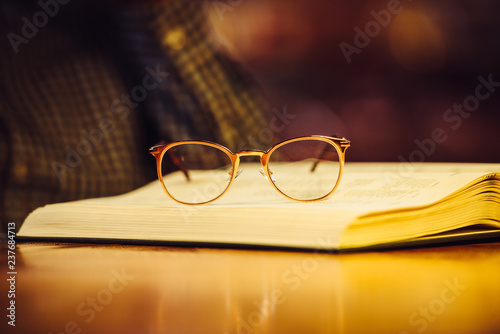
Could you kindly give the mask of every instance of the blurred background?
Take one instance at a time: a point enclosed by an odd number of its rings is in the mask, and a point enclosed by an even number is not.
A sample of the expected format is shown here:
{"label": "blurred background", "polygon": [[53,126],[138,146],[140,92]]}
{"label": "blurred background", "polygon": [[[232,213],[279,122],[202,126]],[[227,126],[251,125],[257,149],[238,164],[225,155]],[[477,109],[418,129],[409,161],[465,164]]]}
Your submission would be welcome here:
{"label": "blurred background", "polygon": [[344,136],[352,141],[347,160],[396,161],[445,161],[500,162],[500,2],[492,0],[388,0],[341,1],[337,0],[216,0],[204,3],[214,31],[213,38],[219,48],[247,69],[263,87],[275,112],[286,113],[286,127],[274,127],[273,136],[285,138],[299,135],[320,134]]}

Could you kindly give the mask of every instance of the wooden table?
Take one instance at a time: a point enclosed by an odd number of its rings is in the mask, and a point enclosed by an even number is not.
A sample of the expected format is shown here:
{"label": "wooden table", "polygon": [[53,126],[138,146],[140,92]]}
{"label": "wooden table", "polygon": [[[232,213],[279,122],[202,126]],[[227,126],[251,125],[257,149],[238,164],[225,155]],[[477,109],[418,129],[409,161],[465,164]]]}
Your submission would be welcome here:
{"label": "wooden table", "polygon": [[[500,243],[461,245],[443,247],[343,254],[327,254],[254,250],[206,249],[143,246],[24,243],[16,246],[15,298],[7,299],[15,301],[15,328],[17,333],[213,333],[221,334],[252,333],[392,333],[396,334],[411,333],[500,333]],[[2,303],[1,333],[11,333],[13,328],[7,324],[8,304]],[[1,248],[1,270],[8,279],[7,247]],[[3,301],[11,288],[9,280],[2,279],[0,286]]]}

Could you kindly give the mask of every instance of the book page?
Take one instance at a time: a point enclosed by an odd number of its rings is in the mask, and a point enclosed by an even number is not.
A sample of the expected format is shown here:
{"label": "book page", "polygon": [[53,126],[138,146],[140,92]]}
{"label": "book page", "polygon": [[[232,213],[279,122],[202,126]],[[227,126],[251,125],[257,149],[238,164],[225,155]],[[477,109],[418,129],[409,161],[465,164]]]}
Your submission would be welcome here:
{"label": "book page", "polygon": [[[255,163],[241,163],[241,171],[227,192],[219,200],[205,205],[216,207],[222,206],[229,207],[256,206],[260,207],[291,206],[309,209],[320,207],[342,210],[355,210],[359,213],[424,205],[432,203],[443,198],[478,178],[486,174],[500,171],[500,164],[466,164],[432,163],[421,164],[416,167],[403,169],[403,163],[346,163],[343,175],[337,190],[327,199],[315,202],[304,203],[288,199],[279,193],[266,178],[259,171],[262,165]],[[117,196],[84,200],[92,203],[161,206],[185,206],[174,201],[165,193],[159,181],[154,181],[144,187],[129,193]],[[300,182],[300,175],[296,175],[290,170],[291,182]],[[304,183],[304,187],[313,185]]]}
{"label": "book page", "polygon": [[473,181],[487,174],[491,174],[500,171],[500,164],[467,164],[433,163],[421,164],[409,169],[401,163],[351,163],[346,165],[341,184],[330,200],[323,202],[326,206],[330,203],[344,209],[355,208],[366,213],[370,212],[415,207],[431,204],[444,198],[456,191],[468,185]]}

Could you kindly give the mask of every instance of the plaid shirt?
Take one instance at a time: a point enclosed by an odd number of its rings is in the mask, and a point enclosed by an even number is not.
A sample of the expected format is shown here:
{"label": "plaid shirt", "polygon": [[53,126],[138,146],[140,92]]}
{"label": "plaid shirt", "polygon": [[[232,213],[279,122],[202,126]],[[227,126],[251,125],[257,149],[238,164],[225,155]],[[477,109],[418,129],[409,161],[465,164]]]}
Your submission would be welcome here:
{"label": "plaid shirt", "polygon": [[165,4],[138,8],[130,7],[108,8],[74,0],[66,4],[44,9],[38,2],[3,1],[0,5],[0,35],[3,39],[0,54],[0,204],[2,225],[14,220],[19,228],[27,214],[37,207],[49,203],[112,195],[130,191],[155,178],[155,162],[146,149],[160,138],[170,141],[192,138],[216,141],[234,150],[246,136],[254,134],[265,126],[264,103],[258,91],[230,62],[219,54],[208,41],[209,32],[201,5],[195,1],[171,0]]}

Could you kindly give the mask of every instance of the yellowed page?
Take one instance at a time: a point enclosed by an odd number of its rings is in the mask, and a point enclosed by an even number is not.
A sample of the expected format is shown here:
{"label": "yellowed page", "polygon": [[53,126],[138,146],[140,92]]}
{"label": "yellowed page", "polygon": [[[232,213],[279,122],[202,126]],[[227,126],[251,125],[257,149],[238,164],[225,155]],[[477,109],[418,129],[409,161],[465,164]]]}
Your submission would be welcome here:
{"label": "yellowed page", "polygon": [[[328,199],[312,203],[305,203],[304,208],[313,208],[325,206],[332,209],[349,210],[354,210],[360,213],[382,210],[419,206],[429,204],[441,199],[478,178],[489,173],[500,172],[500,164],[472,164],[432,163],[420,164],[410,167],[400,163],[347,163],[338,189]],[[300,202],[292,201],[284,197],[277,192],[266,178],[259,173],[260,164],[250,163],[241,163],[242,171],[226,194],[215,202],[207,204],[214,207],[269,206],[300,206]],[[93,203],[117,204],[144,205],[154,206],[177,205],[164,192],[158,180],[145,187],[121,196],[94,199],[86,200]],[[291,169],[290,174],[293,180],[300,182],[300,175],[295,175]]]}
{"label": "yellowed page", "polygon": [[351,206],[359,208],[365,213],[369,212],[418,206],[430,204],[443,198],[483,175],[500,172],[500,164],[469,164],[433,163],[419,164],[411,167],[401,163],[350,163],[346,167],[341,185],[330,200],[343,208]]}
{"label": "yellowed page", "polygon": [[[432,235],[479,224],[490,226],[491,230],[500,229],[500,206],[491,203],[500,203],[499,186],[499,173],[494,173],[500,169],[498,164],[458,164],[453,168],[449,168],[450,164],[427,164],[421,169],[416,171],[411,175],[417,175],[407,182],[413,187],[397,201],[384,207],[376,207],[371,212],[360,217],[342,232],[341,243],[343,248],[354,248],[371,246],[381,244],[415,240],[420,237]],[[393,177],[391,183],[400,183],[404,185],[408,179],[407,175]],[[496,180],[489,179],[487,185],[478,181],[496,174]],[[399,187],[395,186],[390,188],[392,192]],[[467,231],[462,232],[466,235]]]}

